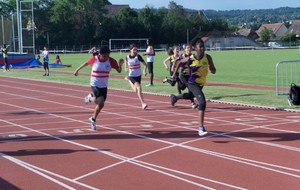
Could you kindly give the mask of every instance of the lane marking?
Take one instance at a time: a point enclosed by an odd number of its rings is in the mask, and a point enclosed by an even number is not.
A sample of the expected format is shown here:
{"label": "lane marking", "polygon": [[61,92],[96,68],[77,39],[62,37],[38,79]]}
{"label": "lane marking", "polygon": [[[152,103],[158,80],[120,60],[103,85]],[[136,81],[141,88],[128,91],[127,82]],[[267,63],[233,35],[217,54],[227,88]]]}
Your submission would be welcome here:
{"label": "lane marking", "polygon": [[153,128],[153,125],[149,124],[142,124],[138,125],[126,126],[121,125],[120,127],[123,128]]}
{"label": "lane marking", "polygon": [[2,157],[22,167],[27,169],[28,170],[33,172],[51,181],[52,182],[57,184],[67,189],[72,190],[76,190],[76,189],[72,187],[67,185],[67,184],[61,182],[43,173],[27,165],[29,165],[29,164],[12,157],[4,154],[0,152],[0,157]]}

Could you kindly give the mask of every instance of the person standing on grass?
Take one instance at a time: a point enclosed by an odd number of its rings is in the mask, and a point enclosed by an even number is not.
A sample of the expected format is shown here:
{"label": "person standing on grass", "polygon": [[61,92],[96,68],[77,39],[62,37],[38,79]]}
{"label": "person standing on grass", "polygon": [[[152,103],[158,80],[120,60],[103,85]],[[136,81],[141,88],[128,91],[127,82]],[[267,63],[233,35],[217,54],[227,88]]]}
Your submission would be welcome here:
{"label": "person standing on grass", "polygon": [[[199,123],[198,132],[199,136],[202,136],[207,134],[207,132],[204,126],[204,118],[206,106],[206,101],[205,96],[202,90],[206,82],[206,79],[209,69],[212,74],[216,74],[216,69],[212,60],[211,56],[205,53],[205,48],[203,40],[200,40],[196,42],[195,49],[196,53],[191,55],[190,57],[187,57],[176,62],[178,65],[175,70],[174,73],[178,70],[180,65],[187,62],[189,69],[188,87],[193,94],[197,100],[199,105],[198,107],[200,119],[199,117]],[[177,75],[173,74],[173,80],[176,80],[176,76]]]}
{"label": "person standing on grass", "polygon": [[114,58],[110,57],[110,50],[108,46],[102,46],[100,49],[100,54],[96,56],[92,56],[89,60],[81,65],[74,71],[74,76],[78,76],[79,71],[83,68],[89,65],[92,67],[90,82],[92,93],[90,93],[85,97],[84,101],[87,105],[90,102],[94,102],[96,105],[92,117],[89,118],[90,124],[92,129],[96,131],[96,120],[99,114],[103,108],[106,100],[107,94],[107,90],[108,84],[109,74],[112,68],[116,70],[119,73],[121,73],[124,60],[120,59],[118,64],[117,62]]}
{"label": "person standing on grass", "polygon": [[150,83],[145,86],[147,87],[152,87],[153,85],[153,80],[154,74],[153,69],[154,59],[155,53],[153,45],[153,41],[150,37],[147,41],[147,48],[145,53],[143,54],[147,56],[147,64],[148,70],[150,77]]}
{"label": "person standing on grass", "polygon": [[141,63],[144,65],[143,74],[145,76],[147,75],[146,68],[147,70],[147,65],[144,60],[137,52],[137,46],[136,48],[135,44],[131,44],[129,48],[130,50],[130,54],[126,56],[126,60],[125,71],[128,72],[129,70],[129,75],[126,77],[125,78],[130,84],[132,88],[137,94],[141,103],[142,107],[142,109],[146,109],[147,108],[147,104],[144,102],[141,84]]}
{"label": "person standing on grass", "polygon": [[[181,89],[182,90],[183,90],[188,87],[189,69],[188,62],[184,62],[186,63],[181,63],[180,69],[181,68],[179,76],[180,81],[182,82]],[[171,103],[173,107],[177,101],[177,100],[181,99],[185,99],[190,100],[192,104],[192,108],[194,109],[198,107],[198,103],[197,105],[194,101],[194,96],[192,92],[188,89],[188,92],[186,93],[181,94],[177,95],[171,94]],[[180,55],[179,59],[183,59],[187,57],[191,56],[191,45],[189,44],[185,44],[184,51],[185,51],[184,53]]]}
{"label": "person standing on grass", "polygon": [[45,46],[43,51],[42,52],[41,56],[43,57],[44,74],[43,76],[49,76],[49,52],[46,46]]}
{"label": "person standing on grass", "polygon": [[4,44],[1,50],[4,62],[3,61],[4,67],[3,73],[4,72],[8,71],[10,70],[8,60],[8,46],[5,44]]}

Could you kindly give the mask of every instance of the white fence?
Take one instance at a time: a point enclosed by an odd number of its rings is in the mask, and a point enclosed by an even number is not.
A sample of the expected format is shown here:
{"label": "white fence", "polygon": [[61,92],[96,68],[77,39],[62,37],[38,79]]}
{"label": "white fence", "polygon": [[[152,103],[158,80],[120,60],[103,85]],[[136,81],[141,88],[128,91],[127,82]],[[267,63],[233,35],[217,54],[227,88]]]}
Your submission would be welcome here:
{"label": "white fence", "polygon": [[278,96],[283,95],[288,97],[289,95],[289,90],[292,83],[295,83],[296,85],[300,85],[300,75],[299,77],[300,71],[300,60],[287,60],[285,61],[281,61],[276,64],[276,96]]}

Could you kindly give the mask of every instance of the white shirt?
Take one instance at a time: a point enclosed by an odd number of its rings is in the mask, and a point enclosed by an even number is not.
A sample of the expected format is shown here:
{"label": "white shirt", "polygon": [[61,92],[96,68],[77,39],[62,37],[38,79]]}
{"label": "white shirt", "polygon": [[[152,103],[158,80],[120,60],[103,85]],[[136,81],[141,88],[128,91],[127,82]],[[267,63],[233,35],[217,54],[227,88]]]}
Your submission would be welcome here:
{"label": "white shirt", "polygon": [[106,88],[108,85],[109,74],[112,68],[113,68],[117,69],[118,65],[116,60],[112,58],[111,57],[104,62],[101,62],[99,57],[95,56],[88,61],[89,63],[92,67],[90,83],[91,86],[95,86],[101,88]]}
{"label": "white shirt", "polygon": [[[154,62],[154,56],[152,55],[147,55],[147,62]],[[153,55],[153,48],[152,50],[151,46],[148,46],[146,50],[146,53],[152,53]]]}
{"label": "white shirt", "polygon": [[137,76],[141,76],[141,73],[140,62],[138,58],[138,55],[137,55],[134,57],[130,57],[130,55],[127,55],[127,58],[126,58],[128,66],[129,66],[129,76],[135,77]]}

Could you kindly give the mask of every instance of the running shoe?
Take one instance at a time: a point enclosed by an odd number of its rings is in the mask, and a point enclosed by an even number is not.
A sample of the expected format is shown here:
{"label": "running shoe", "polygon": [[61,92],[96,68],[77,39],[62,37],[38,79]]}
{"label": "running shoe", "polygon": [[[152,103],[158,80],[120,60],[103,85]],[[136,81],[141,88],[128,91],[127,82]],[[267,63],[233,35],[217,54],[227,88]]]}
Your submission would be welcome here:
{"label": "running shoe", "polygon": [[173,94],[171,94],[170,97],[171,101],[171,105],[174,106],[177,101],[177,97]]}
{"label": "running shoe", "polygon": [[94,118],[90,117],[89,119],[91,128],[92,130],[96,130],[96,121],[92,119]]}
{"label": "running shoe", "polygon": [[149,106],[147,104],[143,103],[142,105],[142,109],[144,110]]}
{"label": "running shoe", "polygon": [[203,136],[207,134],[209,132],[206,131],[204,126],[199,126],[198,133],[199,136]]}
{"label": "running shoe", "polygon": [[200,105],[196,103],[192,103],[192,109],[197,109],[199,106]]}
{"label": "running shoe", "polygon": [[147,84],[146,87],[153,87],[155,85],[151,84]]}
{"label": "running shoe", "polygon": [[168,79],[167,77],[161,82],[165,83],[169,80]]}
{"label": "running shoe", "polygon": [[92,95],[90,92],[84,99],[85,104],[88,104],[90,101],[90,97],[91,99]]}

